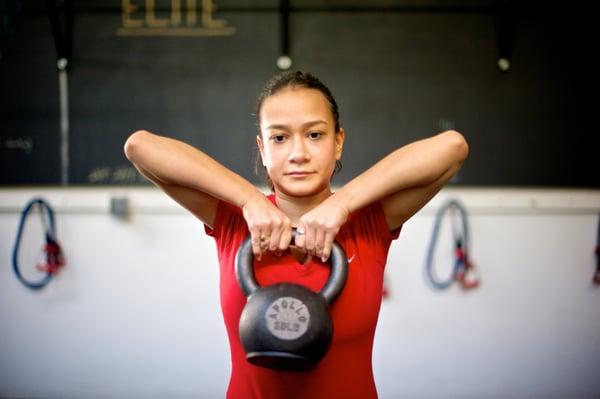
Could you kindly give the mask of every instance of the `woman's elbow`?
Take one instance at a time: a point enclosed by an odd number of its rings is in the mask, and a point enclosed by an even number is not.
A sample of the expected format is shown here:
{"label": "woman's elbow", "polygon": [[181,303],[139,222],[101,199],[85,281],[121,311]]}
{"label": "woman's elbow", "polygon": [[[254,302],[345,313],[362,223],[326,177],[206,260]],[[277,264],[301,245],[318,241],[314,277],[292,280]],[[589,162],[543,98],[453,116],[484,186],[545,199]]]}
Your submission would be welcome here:
{"label": "woman's elbow", "polygon": [[142,130],[138,130],[129,136],[126,141],[124,145],[124,152],[128,160],[133,161],[136,153],[141,144],[149,134],[149,132]]}
{"label": "woman's elbow", "polygon": [[468,155],[469,151],[469,147],[467,142],[464,136],[460,132],[453,130],[448,130],[441,134],[448,140],[448,145],[452,150],[456,160],[460,163],[464,162]]}

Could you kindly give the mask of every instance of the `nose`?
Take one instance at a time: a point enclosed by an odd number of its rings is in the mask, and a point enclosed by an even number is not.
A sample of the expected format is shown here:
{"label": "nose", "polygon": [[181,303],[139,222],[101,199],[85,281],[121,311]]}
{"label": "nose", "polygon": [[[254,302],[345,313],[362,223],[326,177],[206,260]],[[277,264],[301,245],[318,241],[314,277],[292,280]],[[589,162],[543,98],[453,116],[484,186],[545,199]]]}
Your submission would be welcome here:
{"label": "nose", "polygon": [[309,152],[307,146],[308,143],[302,138],[304,137],[293,136],[291,149],[288,158],[289,161],[296,163],[302,163],[307,161],[310,157]]}

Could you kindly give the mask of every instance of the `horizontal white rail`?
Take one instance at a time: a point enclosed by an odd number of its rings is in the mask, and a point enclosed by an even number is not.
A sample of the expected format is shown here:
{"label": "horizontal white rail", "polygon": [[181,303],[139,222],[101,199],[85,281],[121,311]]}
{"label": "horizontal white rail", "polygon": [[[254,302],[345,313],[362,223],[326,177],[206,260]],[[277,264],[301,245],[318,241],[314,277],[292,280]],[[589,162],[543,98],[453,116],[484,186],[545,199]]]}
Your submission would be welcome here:
{"label": "horizontal white rail", "polygon": [[[421,214],[433,214],[443,202],[450,198],[455,198],[461,201],[472,214],[597,214],[600,210],[600,190],[587,189],[541,189],[511,188],[464,188],[447,187],[423,208]],[[41,197],[49,201],[57,213],[72,214],[111,214],[111,200],[126,198],[131,214],[177,214],[187,212],[159,189],[152,187],[115,187],[66,188],[52,187],[36,187],[0,189],[0,213],[19,213],[27,202],[34,197]]]}

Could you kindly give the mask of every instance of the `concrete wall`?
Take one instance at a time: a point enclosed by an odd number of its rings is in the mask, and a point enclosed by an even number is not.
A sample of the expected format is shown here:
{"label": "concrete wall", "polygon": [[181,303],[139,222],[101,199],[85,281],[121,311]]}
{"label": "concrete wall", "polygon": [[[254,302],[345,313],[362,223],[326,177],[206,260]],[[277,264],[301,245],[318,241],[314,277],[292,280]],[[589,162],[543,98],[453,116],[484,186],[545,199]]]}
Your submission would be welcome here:
{"label": "concrete wall", "polygon": [[[213,241],[203,233],[203,225],[154,188],[104,188],[76,189],[4,189],[0,191],[0,397],[79,398],[224,398],[230,364],[227,340],[218,302],[218,269]],[[446,189],[404,226],[401,237],[392,247],[386,272],[386,284],[389,294],[382,307],[374,351],[374,368],[380,398],[590,398],[600,396],[600,288],[592,285],[600,191],[570,190]],[[448,197],[461,199],[470,211],[471,255],[481,272],[482,287],[467,293],[455,285],[444,291],[432,291],[423,280],[424,260],[436,209]],[[21,208],[34,195],[43,195],[55,207],[58,233],[68,264],[45,289],[35,292],[22,286],[12,272],[11,256]],[[22,269],[31,278],[43,234],[38,216],[29,218],[19,257]],[[449,225],[444,225],[435,261],[440,274],[447,274],[451,261]],[[130,219],[122,220],[109,213],[110,198],[127,197],[131,205]]]}

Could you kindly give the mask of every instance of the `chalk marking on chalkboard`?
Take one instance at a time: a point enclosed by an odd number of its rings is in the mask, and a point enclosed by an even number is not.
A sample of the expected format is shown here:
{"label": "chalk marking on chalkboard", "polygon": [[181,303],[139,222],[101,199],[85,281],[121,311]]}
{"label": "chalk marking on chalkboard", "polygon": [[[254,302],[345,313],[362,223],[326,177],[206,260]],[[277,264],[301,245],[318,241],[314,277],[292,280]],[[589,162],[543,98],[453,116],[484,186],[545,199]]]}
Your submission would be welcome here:
{"label": "chalk marking on chalkboard", "polygon": [[24,137],[12,138],[10,137],[5,139],[3,143],[0,143],[0,148],[4,147],[4,148],[12,150],[20,150],[24,152],[28,155],[31,153],[33,146],[33,139],[30,137]]}
{"label": "chalk marking on chalkboard", "polygon": [[119,167],[114,169],[112,175],[111,181],[115,183],[134,183],[137,179],[138,173],[135,167],[129,166]]}
{"label": "chalk marking on chalkboard", "polygon": [[88,182],[93,183],[97,183],[106,182],[109,180],[111,173],[111,168],[109,167],[98,167],[100,168],[96,168],[92,169],[92,171],[88,173]]}
{"label": "chalk marking on chalkboard", "polygon": [[88,173],[87,179],[88,183],[95,184],[113,183],[118,184],[128,184],[141,183],[145,182],[145,178],[132,166],[123,165],[115,167],[107,166],[102,166],[94,168]]}

